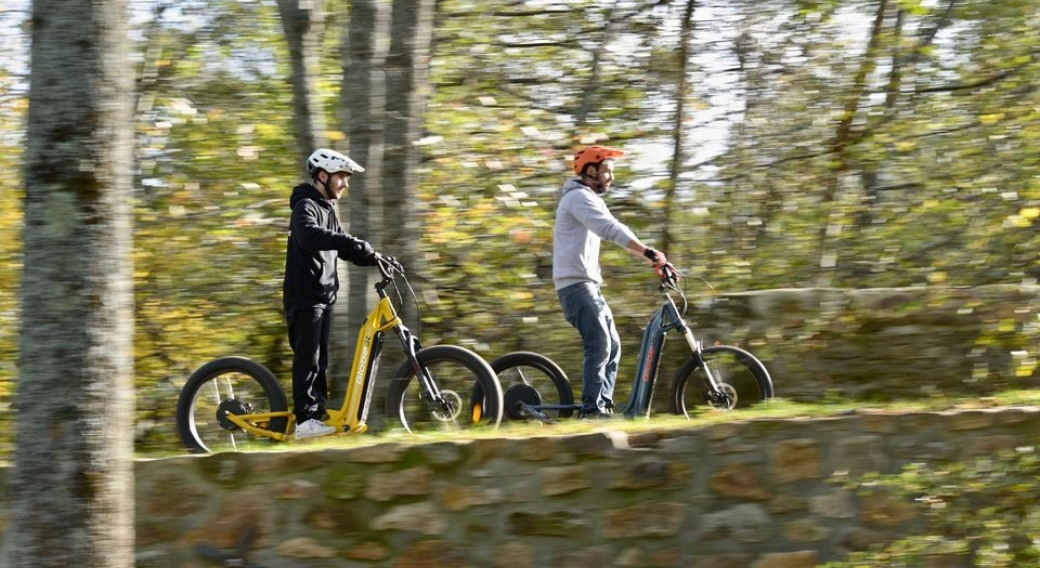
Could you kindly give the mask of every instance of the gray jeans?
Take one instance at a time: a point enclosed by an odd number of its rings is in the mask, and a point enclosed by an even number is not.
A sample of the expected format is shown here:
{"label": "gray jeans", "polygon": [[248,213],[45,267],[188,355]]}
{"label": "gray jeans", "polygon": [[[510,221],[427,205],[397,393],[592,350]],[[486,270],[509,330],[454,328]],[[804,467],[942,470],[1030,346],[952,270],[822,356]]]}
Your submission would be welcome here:
{"label": "gray jeans", "polygon": [[565,318],[581,335],[584,345],[584,359],[582,375],[582,413],[588,415],[608,412],[613,406],[612,396],[614,391],[620,358],[620,339],[614,323],[612,313],[597,284],[587,282],[567,286],[557,292]]}

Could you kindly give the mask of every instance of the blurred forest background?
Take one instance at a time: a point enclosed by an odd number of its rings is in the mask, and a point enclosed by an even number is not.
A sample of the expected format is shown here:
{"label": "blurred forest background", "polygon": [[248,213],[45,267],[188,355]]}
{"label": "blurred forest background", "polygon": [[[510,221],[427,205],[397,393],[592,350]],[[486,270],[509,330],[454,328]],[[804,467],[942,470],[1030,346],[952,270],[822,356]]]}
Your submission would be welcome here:
{"label": "blurred forest background", "polygon": [[[551,279],[552,224],[557,192],[570,173],[568,158],[581,144],[600,143],[625,149],[608,202],[617,216],[684,270],[726,291],[797,287],[969,286],[1036,281],[1040,274],[1040,7],[1035,0],[334,0],[310,3],[285,0],[139,0],[131,2],[136,84],[135,299],[137,449],[175,449],[173,410],[180,387],[192,370],[213,357],[236,354],[253,357],[287,380],[290,358],[280,307],[289,190],[304,177],[303,158],[315,144],[336,147],[366,166],[339,207],[347,229],[406,262],[422,314],[405,314],[426,344],[455,343],[475,349],[489,359],[515,349],[553,345],[579,353],[581,341],[560,315]],[[0,188],[0,404],[9,409],[18,373],[19,292],[21,283],[22,165],[28,88],[29,3],[7,1],[0,10]],[[656,306],[652,273],[617,247],[603,247],[609,297],[618,318],[645,319]],[[348,269],[336,327],[335,366],[349,365],[355,331],[371,299],[370,273]],[[0,439],[7,454],[14,412],[0,412]],[[627,378],[640,338],[625,337]]]}

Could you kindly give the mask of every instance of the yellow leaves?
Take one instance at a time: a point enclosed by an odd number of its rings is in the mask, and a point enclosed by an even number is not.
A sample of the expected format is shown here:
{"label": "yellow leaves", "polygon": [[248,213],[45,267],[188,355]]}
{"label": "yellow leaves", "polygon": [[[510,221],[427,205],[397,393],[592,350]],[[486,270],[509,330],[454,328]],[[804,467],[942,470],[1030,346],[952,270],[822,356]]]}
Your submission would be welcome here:
{"label": "yellow leaves", "polygon": [[1037,368],[1037,359],[1032,359],[1024,362],[1015,368],[1015,376],[1019,378],[1030,378],[1035,372]]}
{"label": "yellow leaves", "polygon": [[937,272],[932,272],[927,275],[927,279],[929,283],[937,285],[942,284],[946,282],[948,277],[947,273],[943,271],[935,271]]}
{"label": "yellow leaves", "polygon": [[278,124],[265,122],[261,122],[255,125],[255,131],[256,135],[265,138],[277,137],[285,133],[284,129]]}
{"label": "yellow leaves", "polygon": [[1001,121],[1006,117],[1005,113],[994,113],[990,114],[984,114],[979,116],[979,120],[982,124],[986,125],[990,125]]}
{"label": "yellow leaves", "polygon": [[517,301],[528,301],[533,300],[535,296],[532,292],[525,290],[515,290],[512,294],[512,298]]}
{"label": "yellow leaves", "polygon": [[487,200],[483,200],[472,206],[471,210],[473,214],[480,218],[483,218],[494,213],[496,209],[495,204]]}
{"label": "yellow leaves", "polygon": [[1031,226],[1040,215],[1040,208],[1033,207],[1022,208],[1018,214],[1009,216],[1007,219],[1007,224],[1015,228],[1027,228]]}
{"label": "yellow leaves", "polygon": [[428,233],[430,241],[435,244],[445,244],[453,242],[469,242],[473,240],[473,236],[464,228],[459,229],[457,216],[448,216],[435,219],[431,219],[432,222],[427,225]]}
{"label": "yellow leaves", "polygon": [[1031,226],[1031,222],[1027,219],[1025,219],[1017,215],[1008,217],[1008,221],[1013,227],[1018,228],[1027,228]]}
{"label": "yellow leaves", "polygon": [[908,140],[904,140],[896,143],[896,149],[901,152],[908,152],[914,150],[918,145],[913,141]]}
{"label": "yellow leaves", "polygon": [[918,50],[922,56],[932,58],[936,57],[938,51],[934,45],[929,45],[922,47],[918,48]]}
{"label": "yellow leaves", "polygon": [[1031,378],[1038,368],[1038,360],[1035,356],[1031,356],[1028,351],[1022,350],[1011,352],[1014,362],[1014,372],[1016,377],[1021,378]]}

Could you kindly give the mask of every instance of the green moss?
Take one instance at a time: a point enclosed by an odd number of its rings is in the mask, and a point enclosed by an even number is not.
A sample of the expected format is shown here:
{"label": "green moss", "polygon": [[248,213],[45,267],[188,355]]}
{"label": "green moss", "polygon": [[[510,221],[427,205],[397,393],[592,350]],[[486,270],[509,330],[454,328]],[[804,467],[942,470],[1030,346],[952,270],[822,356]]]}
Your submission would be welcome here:
{"label": "green moss", "polygon": [[197,467],[204,476],[224,488],[242,488],[249,487],[253,478],[254,470],[248,454],[227,452],[198,458]]}

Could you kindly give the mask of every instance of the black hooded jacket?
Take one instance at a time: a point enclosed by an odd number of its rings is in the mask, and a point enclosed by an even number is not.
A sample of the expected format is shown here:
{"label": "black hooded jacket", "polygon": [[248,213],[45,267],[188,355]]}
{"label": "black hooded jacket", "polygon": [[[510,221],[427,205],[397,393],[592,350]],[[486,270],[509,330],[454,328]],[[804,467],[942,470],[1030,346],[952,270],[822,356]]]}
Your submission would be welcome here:
{"label": "black hooded jacket", "polygon": [[336,201],[324,199],[313,185],[305,183],[294,188],[290,200],[291,213],[283,287],[283,303],[286,313],[302,307],[335,303],[339,284],[337,269],[337,258],[342,258],[357,265],[370,266],[375,264],[374,252],[370,244],[346,233],[341,227],[336,210]]}

